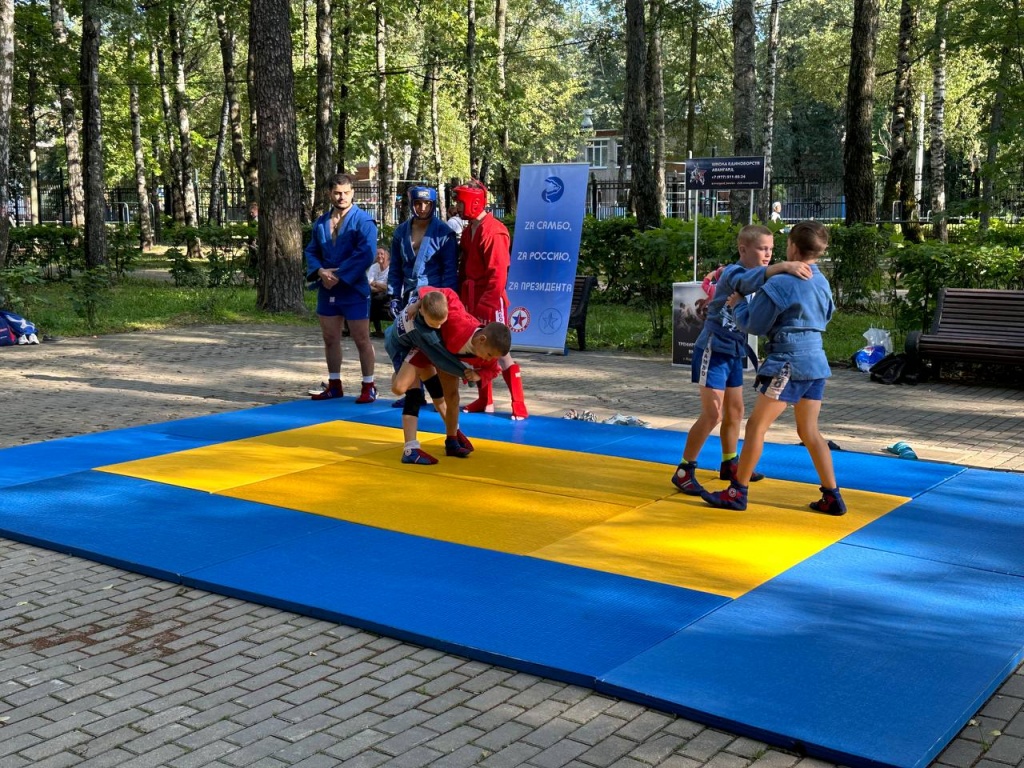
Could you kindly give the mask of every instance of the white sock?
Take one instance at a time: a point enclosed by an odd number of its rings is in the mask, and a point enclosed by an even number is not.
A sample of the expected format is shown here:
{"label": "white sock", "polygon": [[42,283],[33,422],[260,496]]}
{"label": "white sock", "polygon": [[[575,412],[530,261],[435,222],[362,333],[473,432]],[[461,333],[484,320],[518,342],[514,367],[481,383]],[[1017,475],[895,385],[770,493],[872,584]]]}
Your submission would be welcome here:
{"label": "white sock", "polygon": [[365,383],[374,383],[374,377],[375,376],[372,375],[368,376],[363,376],[362,378],[362,382]]}
{"label": "white sock", "polygon": [[341,380],[341,376],[340,372],[334,373],[329,371],[328,380],[336,380],[340,381]]}
{"label": "white sock", "polygon": [[405,443],[404,450],[406,453],[410,453],[414,450],[420,448],[420,442],[417,440],[413,440]]}

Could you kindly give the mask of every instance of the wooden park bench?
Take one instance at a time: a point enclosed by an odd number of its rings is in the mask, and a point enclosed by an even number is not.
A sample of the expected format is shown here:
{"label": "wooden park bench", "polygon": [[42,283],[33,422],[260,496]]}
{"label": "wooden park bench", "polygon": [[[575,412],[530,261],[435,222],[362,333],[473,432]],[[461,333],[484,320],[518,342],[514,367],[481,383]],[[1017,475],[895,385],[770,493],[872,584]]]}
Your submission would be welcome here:
{"label": "wooden park bench", "polygon": [[597,278],[593,276],[577,276],[575,280],[570,312],[567,327],[576,330],[579,351],[585,351],[586,343],[586,323],[588,306],[591,294],[597,283]]}
{"label": "wooden park bench", "polygon": [[909,357],[932,361],[933,372],[937,377],[942,361],[993,363],[1009,365],[1024,365],[1024,290],[1008,290],[943,288],[940,292],[933,322],[930,332],[916,331],[909,334],[906,341],[906,351]]}

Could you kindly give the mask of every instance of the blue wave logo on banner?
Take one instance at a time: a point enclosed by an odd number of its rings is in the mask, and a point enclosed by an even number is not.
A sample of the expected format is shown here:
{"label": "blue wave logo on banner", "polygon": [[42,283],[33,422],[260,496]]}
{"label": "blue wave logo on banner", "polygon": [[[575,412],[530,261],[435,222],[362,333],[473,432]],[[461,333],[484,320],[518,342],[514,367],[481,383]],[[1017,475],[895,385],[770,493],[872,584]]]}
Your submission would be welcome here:
{"label": "blue wave logo on banner", "polygon": [[544,181],[544,187],[541,196],[544,201],[550,203],[557,202],[562,196],[565,190],[565,186],[562,180],[556,176],[548,176]]}

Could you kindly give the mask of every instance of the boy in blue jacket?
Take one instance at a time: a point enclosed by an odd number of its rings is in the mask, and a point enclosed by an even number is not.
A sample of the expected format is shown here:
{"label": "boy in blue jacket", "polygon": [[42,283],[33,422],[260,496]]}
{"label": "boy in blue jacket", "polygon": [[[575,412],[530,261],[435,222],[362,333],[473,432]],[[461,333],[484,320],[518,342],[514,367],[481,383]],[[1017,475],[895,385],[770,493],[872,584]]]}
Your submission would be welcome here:
{"label": "boy in blue jacket", "polygon": [[362,390],[355,402],[361,404],[373,402],[378,397],[374,381],[375,355],[369,332],[370,292],[367,270],[375,260],[378,234],[375,221],[354,203],[353,178],[347,174],[335,174],[329,181],[332,207],[314,222],[310,243],[305,247],[306,279],[318,285],[317,313],[321,328],[328,371],[328,382],[319,392],[310,392],[314,401],[338,398],[343,395],[341,376],[343,328],[346,322],[359,356],[362,376]]}
{"label": "boy in blue jacket", "polygon": [[[687,495],[700,495],[704,489],[696,478],[697,458],[712,430],[721,423],[722,460],[719,472],[720,479],[733,480],[736,470],[739,432],[744,413],[744,403],[742,393],[744,360],[754,355],[747,345],[747,335],[737,325],[727,301],[735,290],[745,295],[757,291],[769,276],[784,272],[805,278],[811,275],[810,267],[796,263],[780,263],[769,266],[774,248],[774,238],[771,230],[759,225],[750,225],[742,228],[737,239],[739,261],[721,269],[713,297],[708,304],[707,317],[702,331],[695,343],[691,373],[693,382],[700,385],[701,413],[688,432],[682,458],[672,478],[673,485]],[[762,479],[763,475],[755,472],[751,479],[755,481]]]}
{"label": "boy in blue jacket", "polygon": [[739,510],[746,509],[749,483],[763,450],[766,432],[788,405],[793,403],[797,431],[809,453],[819,476],[822,498],[808,505],[816,512],[838,516],[848,511],[836,481],[830,450],[817,425],[826,381],[831,374],[822,343],[822,336],[834,312],[831,286],[816,264],[829,245],[828,230],[817,221],[805,221],[794,226],[788,235],[787,256],[788,262],[801,262],[811,267],[812,277],[805,281],[790,275],[779,275],[766,282],[749,304],[740,293],[733,293],[728,299],[738,326],[747,332],[767,336],[766,358],[759,368],[757,379],[758,399],[746,427],[744,442],[735,476],[727,489],[716,492],[702,492],[702,497],[710,506]]}

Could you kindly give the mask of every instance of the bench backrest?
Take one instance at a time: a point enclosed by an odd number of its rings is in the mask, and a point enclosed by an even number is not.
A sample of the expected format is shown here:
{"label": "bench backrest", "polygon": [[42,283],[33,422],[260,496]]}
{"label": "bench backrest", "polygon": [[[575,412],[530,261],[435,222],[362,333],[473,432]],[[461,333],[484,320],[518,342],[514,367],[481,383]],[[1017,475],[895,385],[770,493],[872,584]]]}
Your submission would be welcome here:
{"label": "bench backrest", "polygon": [[570,327],[575,327],[584,317],[589,301],[590,295],[597,282],[597,278],[593,276],[577,276],[575,280],[568,325]]}
{"label": "bench backrest", "polygon": [[1005,338],[1024,338],[1024,291],[1014,290],[943,288],[940,292],[931,334],[936,335],[953,334],[967,336]]}

